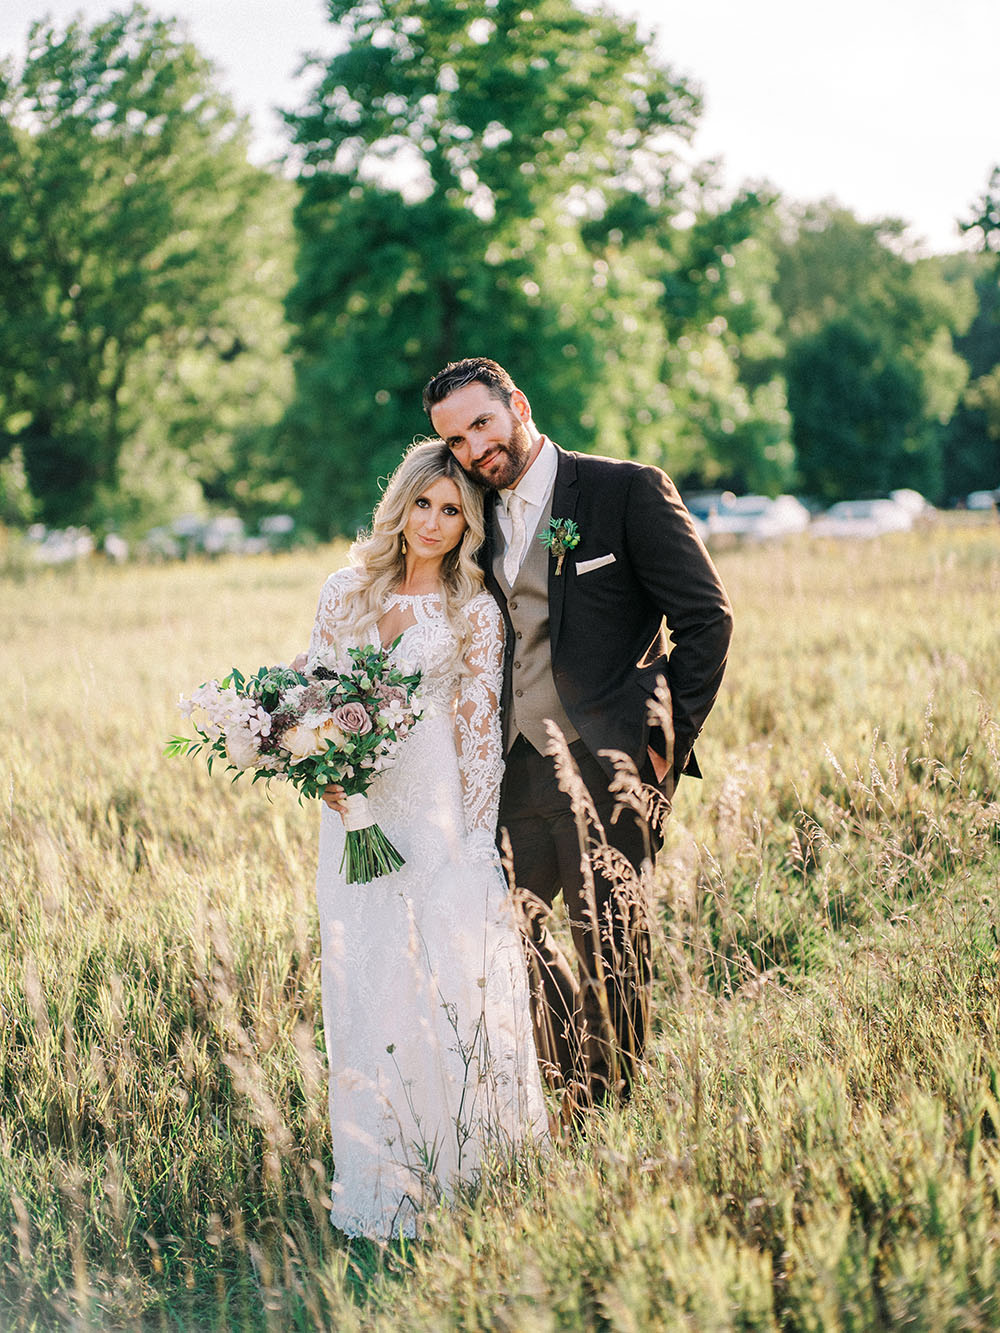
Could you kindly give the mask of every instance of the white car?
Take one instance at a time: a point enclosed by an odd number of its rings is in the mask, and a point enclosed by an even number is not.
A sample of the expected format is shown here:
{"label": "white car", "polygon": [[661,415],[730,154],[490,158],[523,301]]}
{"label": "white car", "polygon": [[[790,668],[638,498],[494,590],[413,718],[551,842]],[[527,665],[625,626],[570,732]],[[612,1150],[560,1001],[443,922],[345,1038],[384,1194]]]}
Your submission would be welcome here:
{"label": "white car", "polygon": [[843,501],[836,503],[825,513],[813,521],[810,531],[815,536],[828,537],[871,538],[894,532],[911,530],[914,521],[911,513],[891,499]]}
{"label": "white car", "polygon": [[43,524],[34,524],[27,530],[33,557],[37,562],[52,565],[69,563],[88,557],[95,549],[95,542],[88,528],[71,526],[64,529],[47,529]]}
{"label": "white car", "polygon": [[889,492],[889,499],[910,513],[915,520],[927,520],[933,518],[936,514],[935,507],[919,492],[910,488],[899,488]]}
{"label": "white car", "polygon": [[720,498],[708,520],[709,537],[732,536],[755,540],[764,540],[778,538],[804,531],[809,525],[809,510],[792,495],[783,495],[773,498],[754,494],[739,496],[727,494]]}
{"label": "white car", "polygon": [[218,555],[226,553],[242,554],[245,542],[245,527],[242,519],[236,516],[216,516],[207,523],[202,534],[201,545],[204,552],[210,555]]}

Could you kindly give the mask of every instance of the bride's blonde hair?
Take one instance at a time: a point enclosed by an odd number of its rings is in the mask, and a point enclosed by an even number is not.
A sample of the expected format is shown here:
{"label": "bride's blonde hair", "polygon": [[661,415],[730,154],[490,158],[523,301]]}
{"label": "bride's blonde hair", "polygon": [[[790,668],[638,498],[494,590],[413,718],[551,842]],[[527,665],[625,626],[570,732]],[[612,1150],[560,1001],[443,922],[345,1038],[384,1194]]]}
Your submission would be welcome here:
{"label": "bride's blonde hair", "polygon": [[457,654],[459,662],[468,648],[473,631],[463,608],[483,587],[483,575],[474,557],[484,541],[483,492],[470,480],[442,439],[431,439],[413,443],[390,478],[373,515],[370,530],[359,535],[348,555],[359,576],[356,588],[345,598],[337,621],[350,624],[355,635],[372,626],[384,615],[384,599],[401,585],[407,567],[402,547],[403,532],[416,499],[438,480],[447,477],[458,489],[466,525],[461,541],[443,557],[441,572],[443,612],[458,641]]}

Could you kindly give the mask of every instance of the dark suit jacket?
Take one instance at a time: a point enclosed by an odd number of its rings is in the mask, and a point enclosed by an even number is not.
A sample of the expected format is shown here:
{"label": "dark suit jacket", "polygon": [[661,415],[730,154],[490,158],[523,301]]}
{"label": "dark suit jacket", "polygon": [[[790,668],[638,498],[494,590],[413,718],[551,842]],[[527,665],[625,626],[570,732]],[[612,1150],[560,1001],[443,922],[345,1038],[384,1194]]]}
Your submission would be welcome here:
{"label": "dark suit jacket", "polygon": [[[649,743],[660,753],[668,753],[663,735],[649,733],[648,704],[660,675],[667,680],[672,701],[674,780],[683,773],[701,776],[692,749],[721,685],[732,628],[732,612],[722,583],[671,480],[658,468],[560,450],[551,515],[575,520],[581,534],[578,546],[567,555],[558,576],[554,557],[549,564],[550,640],[554,681],[565,712],[594,756],[607,749],[624,751],[641,770]],[[488,499],[483,564],[486,583],[504,613],[508,628],[503,704],[509,701],[512,641],[505,596],[492,571],[496,540],[495,507]],[[615,560],[579,574],[577,564],[611,555]],[[613,765],[601,758],[610,774]]]}

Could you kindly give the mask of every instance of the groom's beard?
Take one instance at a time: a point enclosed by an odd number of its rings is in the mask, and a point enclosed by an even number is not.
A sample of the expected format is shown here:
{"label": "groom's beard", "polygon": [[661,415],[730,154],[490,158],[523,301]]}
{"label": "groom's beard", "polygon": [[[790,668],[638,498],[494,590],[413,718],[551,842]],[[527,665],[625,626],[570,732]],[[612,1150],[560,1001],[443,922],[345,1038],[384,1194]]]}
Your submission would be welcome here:
{"label": "groom's beard", "polygon": [[471,462],[467,470],[468,475],[479,484],[488,489],[497,491],[513,486],[526,467],[532,448],[532,440],[524,424],[515,420],[507,440],[494,446],[492,452],[485,457],[486,466],[481,470],[477,462]]}

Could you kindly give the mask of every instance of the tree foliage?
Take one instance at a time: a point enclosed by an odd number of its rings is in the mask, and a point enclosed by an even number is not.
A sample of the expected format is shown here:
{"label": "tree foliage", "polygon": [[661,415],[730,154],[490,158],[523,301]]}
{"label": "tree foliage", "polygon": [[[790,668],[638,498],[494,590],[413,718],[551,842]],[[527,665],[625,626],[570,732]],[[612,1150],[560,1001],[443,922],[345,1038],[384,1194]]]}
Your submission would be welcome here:
{"label": "tree foliage", "polygon": [[966,328],[975,310],[971,287],[947,282],[936,260],[913,260],[902,253],[903,224],[890,220],[866,224],[834,205],[822,204],[799,211],[788,238],[779,245],[775,297],[781,309],[788,350],[786,373],[801,486],[822,498],[874,493],[910,485],[938,499],[946,486],[943,469],[945,427],[955,410],[968,376],[968,367],[954,349],[954,337]]}
{"label": "tree foliage", "polygon": [[965,233],[978,235],[982,251],[975,275],[978,313],[958,347],[970,367],[970,384],[949,429],[949,447],[954,475],[962,490],[996,487],[1000,474],[1000,168],[994,166],[985,194],[973,207],[972,217],[961,225]]}
{"label": "tree foliage", "polygon": [[745,190],[723,205],[716,202],[711,180],[699,188],[694,223],[683,230],[669,228],[659,240],[663,286],[662,311],[667,347],[663,378],[670,387],[675,410],[673,428],[687,460],[678,475],[694,484],[726,485],[735,489],[778,493],[792,483],[794,462],[782,366],[784,345],[779,333],[781,316],[772,296],[776,266],[774,247],[776,197],[770,192]]}
{"label": "tree foliage", "polygon": [[993,166],[987,187],[981,199],[974,204],[972,216],[960,224],[963,231],[967,233],[979,232],[982,250],[1000,255],[1000,164]]}
{"label": "tree foliage", "polygon": [[35,24],[23,63],[0,66],[0,520],[138,525],[213,504],[252,512],[293,503],[317,533],[350,532],[367,519],[383,478],[412,438],[431,429],[418,407],[421,385],[450,358],[485,352],[504,362],[529,394],[539,426],[567,446],[662,464],[683,486],[776,492],[797,487],[829,499],[910,484],[936,498],[996,484],[1000,442],[998,167],[964,225],[985,253],[927,260],[906,253],[903,223],[863,223],[831,202],[791,207],[761,187],[723,196],[712,166],[684,166],[678,151],[700,115],[698,91],[656,58],[635,23],[564,0],[327,0],[346,43],[338,56],[319,64],[309,102],[287,118],[300,178],[295,185],[247,163],[248,129],[214,85],[211,68],[175,25],[136,7],[92,26]]}
{"label": "tree foliage", "polygon": [[[273,242],[254,230],[260,209],[274,182],[246,160],[248,129],[213,87],[211,68],[175,26],[136,6],[88,29],[78,20],[61,32],[48,24],[34,24],[23,66],[0,73],[0,436],[5,454],[18,445],[42,517],[56,522],[100,518],[119,507],[123,482],[146,487],[157,470],[182,480],[164,452],[170,443],[187,457],[184,472],[198,480],[209,438],[223,430],[220,401],[242,379],[247,349],[260,344],[262,326],[273,344],[280,319],[252,309],[255,295],[270,286],[270,308],[276,311],[281,291]],[[210,365],[224,387],[206,396],[203,369]],[[126,445],[133,446],[127,476],[120,469]],[[275,375],[261,358],[256,377]],[[236,296],[241,285],[250,307]],[[238,376],[226,371],[242,361]]]}
{"label": "tree foliage", "polygon": [[794,420],[799,472],[811,494],[828,501],[848,493],[877,495],[899,485],[917,485],[926,490],[928,478],[913,471],[922,471],[926,456],[911,444],[919,435],[924,416],[922,385],[916,369],[873,333],[851,319],[836,319],[797,341],[788,361],[790,406]]}
{"label": "tree foliage", "polygon": [[349,48],[325,67],[311,102],[292,122],[303,164],[298,281],[288,304],[296,330],[297,400],[285,423],[283,446],[291,467],[313,488],[309,513],[319,528],[351,527],[370,511],[376,477],[392,468],[408,438],[428,425],[419,412],[419,388],[445,361],[473,353],[493,354],[524,383],[542,427],[570,446],[639,455],[649,450],[669,402],[659,378],[663,346],[657,327],[658,282],[633,261],[632,247],[645,237],[649,218],[676,210],[679,187],[671,145],[691,128],[699,105],[692,88],[655,63],[634,26],[608,14],[583,13],[567,0],[541,0],[529,10],[508,0],[365,0],[332,0],[328,12],[349,37]]}

